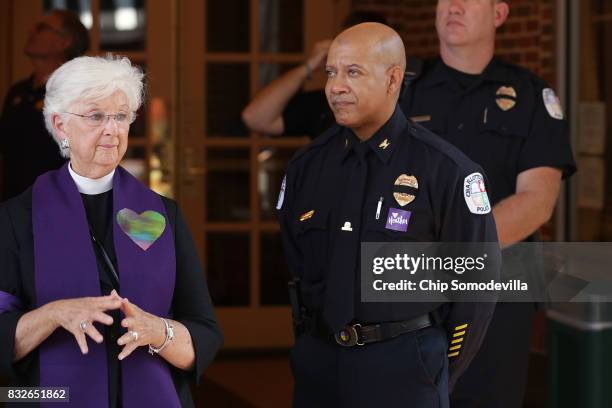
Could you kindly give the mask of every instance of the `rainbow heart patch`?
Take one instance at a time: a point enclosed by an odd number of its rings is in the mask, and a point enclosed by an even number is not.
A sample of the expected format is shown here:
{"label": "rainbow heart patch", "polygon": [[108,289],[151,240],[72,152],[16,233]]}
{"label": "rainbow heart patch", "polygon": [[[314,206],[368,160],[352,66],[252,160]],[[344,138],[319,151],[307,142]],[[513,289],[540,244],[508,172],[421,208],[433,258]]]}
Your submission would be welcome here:
{"label": "rainbow heart patch", "polygon": [[117,212],[116,220],[122,231],[137,245],[145,251],[162,235],[166,225],[166,220],[162,214],[152,210],[148,210],[138,214],[132,210],[125,208]]}

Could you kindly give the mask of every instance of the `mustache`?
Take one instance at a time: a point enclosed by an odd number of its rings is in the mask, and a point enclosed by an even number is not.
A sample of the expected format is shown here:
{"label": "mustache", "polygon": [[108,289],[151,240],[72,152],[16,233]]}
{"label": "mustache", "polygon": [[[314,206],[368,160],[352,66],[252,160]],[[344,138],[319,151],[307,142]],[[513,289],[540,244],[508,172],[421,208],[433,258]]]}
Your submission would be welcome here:
{"label": "mustache", "polygon": [[330,102],[334,105],[336,104],[347,103],[353,103],[354,101],[345,97],[332,97]]}

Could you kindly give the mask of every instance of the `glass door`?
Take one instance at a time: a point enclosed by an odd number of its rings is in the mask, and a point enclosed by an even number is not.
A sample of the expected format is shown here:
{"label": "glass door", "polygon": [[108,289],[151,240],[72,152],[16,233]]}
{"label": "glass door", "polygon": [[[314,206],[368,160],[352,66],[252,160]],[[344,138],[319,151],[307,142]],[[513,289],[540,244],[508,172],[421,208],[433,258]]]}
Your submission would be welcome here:
{"label": "glass door", "polygon": [[[288,137],[272,138],[248,131],[241,122],[240,113],[258,89],[292,67],[302,64],[315,41],[334,36],[341,20],[348,8],[348,1],[301,0],[289,1],[273,0],[193,1],[180,2],[179,109],[179,168],[178,197],[187,216],[204,265],[211,293],[226,339],[225,348],[260,348],[289,347],[292,342],[291,315],[288,305],[287,282],[289,278],[274,210],[277,196],[287,162],[296,150],[309,141],[304,137]],[[312,87],[323,87],[322,75],[306,85]]]}

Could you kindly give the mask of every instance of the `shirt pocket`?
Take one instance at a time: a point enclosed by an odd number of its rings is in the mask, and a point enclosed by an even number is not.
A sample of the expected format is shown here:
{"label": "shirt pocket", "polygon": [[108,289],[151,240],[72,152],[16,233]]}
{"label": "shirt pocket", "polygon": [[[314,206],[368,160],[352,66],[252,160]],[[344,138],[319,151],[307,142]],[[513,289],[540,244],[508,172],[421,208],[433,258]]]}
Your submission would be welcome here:
{"label": "shirt pocket", "polygon": [[[401,208],[400,206],[388,207],[384,207],[380,214],[380,220],[373,219],[366,222],[362,242],[431,242],[435,240],[435,229],[433,220],[429,211],[421,205],[419,206],[409,206],[409,208]],[[409,212],[408,224],[405,231],[391,229],[387,226],[390,213],[396,210]]]}
{"label": "shirt pocket", "polygon": [[330,231],[329,226],[329,210],[314,210],[313,214],[307,219],[300,220],[303,216],[298,217],[296,221],[296,242],[302,255],[302,260],[304,279],[311,282],[316,282],[324,279],[328,262],[330,240],[329,235]]}
{"label": "shirt pocket", "polygon": [[424,127],[433,133],[440,136],[445,135],[447,131],[447,121],[445,116],[440,114],[436,115],[422,114],[424,115],[415,115],[410,118],[416,123]]}
{"label": "shirt pocket", "polygon": [[526,138],[529,133],[529,117],[526,115],[517,107],[510,111],[505,112],[495,106],[487,108],[486,116],[481,125],[481,131],[490,132],[502,137],[513,137]]}
{"label": "shirt pocket", "polygon": [[410,236],[407,232],[393,230],[386,228],[386,217],[384,219],[372,221],[366,224],[363,242],[393,242],[414,241],[418,241]]}
{"label": "shirt pocket", "polygon": [[[381,209],[378,219],[371,218],[365,221],[364,230],[362,237],[362,242],[431,242],[436,241],[436,221],[433,214],[433,207],[428,197],[427,184],[423,179],[419,181],[419,188],[415,200],[403,207],[397,203],[391,190],[380,195],[384,197],[384,204]],[[390,223],[390,218],[400,219],[403,218],[408,218],[408,224],[403,228],[398,228],[399,224],[395,224],[392,230]],[[409,170],[405,174],[412,174]]]}
{"label": "shirt pocket", "polygon": [[477,144],[477,149],[482,152],[486,152],[486,154],[480,154],[479,160],[475,160],[484,168],[486,172],[490,173],[489,169],[496,169],[496,173],[502,174],[508,178],[508,182],[514,183],[516,177],[518,160],[521,154],[522,148],[529,136],[530,123],[527,115],[523,114],[518,106],[511,111],[505,112],[500,110],[496,105],[488,108],[486,119],[480,124],[480,131],[479,140]]}

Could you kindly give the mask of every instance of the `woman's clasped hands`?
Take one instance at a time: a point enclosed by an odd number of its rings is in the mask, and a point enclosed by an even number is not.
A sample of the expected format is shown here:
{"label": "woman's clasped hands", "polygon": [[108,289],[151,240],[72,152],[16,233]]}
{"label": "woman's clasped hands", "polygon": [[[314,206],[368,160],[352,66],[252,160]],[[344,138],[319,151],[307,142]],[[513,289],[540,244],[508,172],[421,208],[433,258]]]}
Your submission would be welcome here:
{"label": "woman's clasped hands", "polygon": [[122,298],[114,289],[109,296],[88,297],[58,300],[48,304],[50,317],[57,327],[62,327],[74,336],[82,354],[88,354],[87,336],[100,345],[105,339],[98,329],[94,326],[94,322],[111,326],[115,320],[106,312],[120,309],[124,316],[121,326],[127,330],[117,341],[117,345],[124,346],[118,357],[121,361],[127,357],[136,349],[141,346],[156,345],[163,344],[165,337],[165,326],[162,319],[141,309],[126,298]]}

